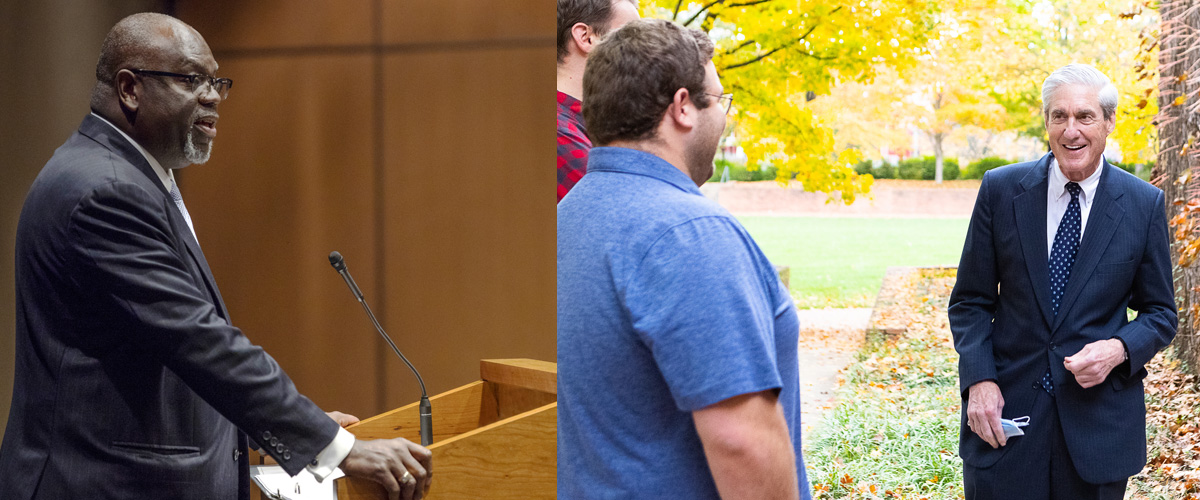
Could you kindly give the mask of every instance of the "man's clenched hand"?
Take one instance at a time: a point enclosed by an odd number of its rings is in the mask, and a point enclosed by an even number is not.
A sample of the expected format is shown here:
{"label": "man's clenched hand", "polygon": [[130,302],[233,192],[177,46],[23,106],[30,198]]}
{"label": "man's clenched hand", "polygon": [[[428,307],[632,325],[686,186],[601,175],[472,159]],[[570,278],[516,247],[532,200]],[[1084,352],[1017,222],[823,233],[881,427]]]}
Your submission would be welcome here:
{"label": "man's clenched hand", "polygon": [[1064,358],[1064,367],[1074,374],[1076,380],[1080,386],[1086,389],[1102,383],[1113,369],[1125,361],[1125,351],[1124,344],[1118,339],[1107,339],[1086,344],[1077,354]]}

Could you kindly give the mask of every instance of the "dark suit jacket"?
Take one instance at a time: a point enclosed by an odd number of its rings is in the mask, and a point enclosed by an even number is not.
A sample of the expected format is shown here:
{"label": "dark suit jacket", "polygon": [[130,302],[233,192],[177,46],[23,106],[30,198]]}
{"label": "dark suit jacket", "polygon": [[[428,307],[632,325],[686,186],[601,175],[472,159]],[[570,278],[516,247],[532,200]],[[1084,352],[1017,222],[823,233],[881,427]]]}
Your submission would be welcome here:
{"label": "dark suit jacket", "polygon": [[31,186],[18,224],[16,250],[16,374],[11,412],[0,453],[0,499],[122,498],[219,499],[246,498],[249,490],[245,432],[259,442],[290,474],[300,471],[337,433],[337,425],[298,391],[276,362],[232,325],[202,252],[168,193],[143,156],[112,127],[89,114],[75,134],[55,153]]}
{"label": "dark suit jacket", "polygon": [[[1177,322],[1163,191],[1106,163],[1057,316],[1051,313],[1047,237],[1047,177],[1051,154],[1038,160],[1001,167],[985,174],[975,205],[949,307],[949,319],[960,361],[960,388],[964,399],[959,453],[967,464],[980,468],[992,465],[1008,450],[1004,447],[994,450],[966,427],[967,390],[972,384],[989,379],[997,381],[1006,403],[1004,418],[1028,415],[1038,391],[1033,386],[1049,368],[1056,391],[1055,401],[1070,454],[1082,479],[1094,483],[1118,482],[1140,471],[1146,461],[1143,365],[1174,338]],[[1063,365],[1064,358],[1080,351],[1087,343],[1116,337],[1125,342],[1130,361],[1114,369],[1104,383],[1084,390]],[[1127,307],[1139,312],[1134,322],[1127,321]]]}

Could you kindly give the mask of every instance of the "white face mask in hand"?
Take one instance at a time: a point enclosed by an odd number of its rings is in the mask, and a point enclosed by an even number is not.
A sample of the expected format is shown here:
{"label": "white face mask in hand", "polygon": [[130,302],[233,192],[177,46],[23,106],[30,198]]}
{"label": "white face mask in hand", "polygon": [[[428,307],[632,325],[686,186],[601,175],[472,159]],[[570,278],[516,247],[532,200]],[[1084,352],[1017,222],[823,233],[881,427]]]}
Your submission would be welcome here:
{"label": "white face mask in hand", "polygon": [[1007,437],[1021,436],[1025,434],[1021,428],[1029,425],[1029,417],[1027,416],[1010,419],[1001,419],[1001,425],[1005,435]]}

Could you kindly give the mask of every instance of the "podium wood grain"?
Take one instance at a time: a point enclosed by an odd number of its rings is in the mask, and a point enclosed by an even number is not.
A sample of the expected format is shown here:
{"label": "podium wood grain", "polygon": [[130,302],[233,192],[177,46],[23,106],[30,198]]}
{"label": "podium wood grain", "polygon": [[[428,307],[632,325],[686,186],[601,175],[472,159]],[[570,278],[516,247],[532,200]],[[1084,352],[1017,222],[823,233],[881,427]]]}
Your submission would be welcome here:
{"label": "podium wood grain", "polygon": [[511,385],[551,394],[556,394],[556,378],[557,372],[556,363],[530,359],[496,359],[494,360],[482,360],[480,367],[481,376],[483,380],[499,384]]}
{"label": "podium wood grain", "polygon": [[[498,420],[497,406],[494,386],[482,381],[478,381],[429,398],[433,412],[433,439],[435,443],[481,427]],[[401,437],[419,443],[419,403],[413,403],[402,407],[361,421],[346,428],[359,439],[386,439]]]}
{"label": "podium wood grain", "polygon": [[[433,484],[427,500],[481,500],[554,499],[556,487],[556,434],[557,402],[498,422],[492,426],[481,428],[433,445]],[[366,499],[387,498],[385,490],[376,483],[355,478],[338,479],[338,499]]]}
{"label": "podium wood grain", "polygon": [[[428,447],[433,453],[433,484],[428,500],[512,499],[554,499],[556,492],[556,425],[557,413],[556,390],[556,367],[554,363],[523,359],[481,360],[481,380],[430,398],[433,414],[434,443]],[[418,404],[414,403],[362,421],[346,428],[359,439],[384,439],[400,437],[417,442],[419,431]],[[339,500],[348,500],[388,498],[382,486],[355,477],[336,480]]]}

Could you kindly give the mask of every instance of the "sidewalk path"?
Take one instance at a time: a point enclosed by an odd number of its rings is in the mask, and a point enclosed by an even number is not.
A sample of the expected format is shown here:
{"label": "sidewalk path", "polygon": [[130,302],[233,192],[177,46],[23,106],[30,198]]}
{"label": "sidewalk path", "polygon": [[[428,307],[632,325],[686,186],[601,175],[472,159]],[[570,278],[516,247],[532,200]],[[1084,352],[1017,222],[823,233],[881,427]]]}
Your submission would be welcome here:
{"label": "sidewalk path", "polygon": [[799,369],[801,385],[803,435],[805,439],[834,405],[836,393],[839,386],[839,372],[852,361],[854,355],[863,344],[872,309],[868,308],[846,309],[810,309],[798,311],[801,325],[799,340]]}

